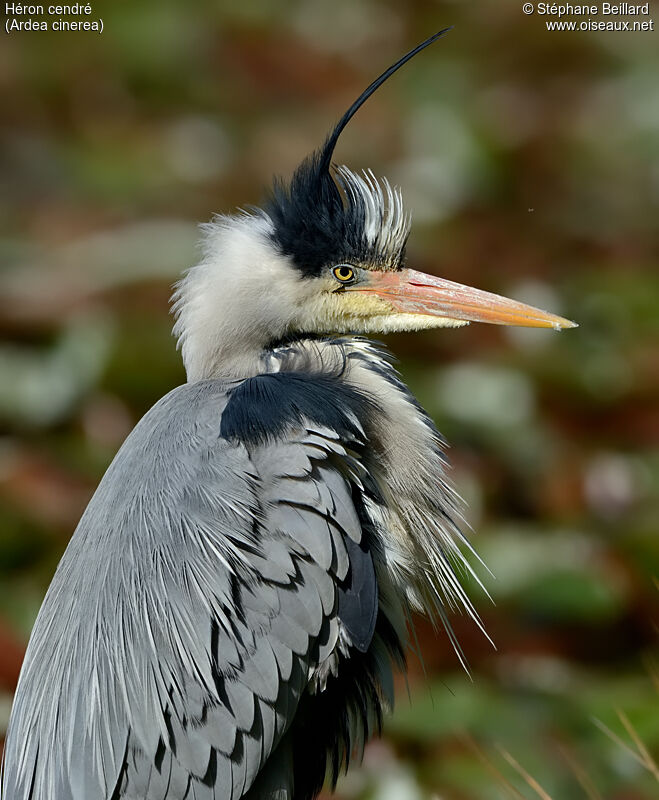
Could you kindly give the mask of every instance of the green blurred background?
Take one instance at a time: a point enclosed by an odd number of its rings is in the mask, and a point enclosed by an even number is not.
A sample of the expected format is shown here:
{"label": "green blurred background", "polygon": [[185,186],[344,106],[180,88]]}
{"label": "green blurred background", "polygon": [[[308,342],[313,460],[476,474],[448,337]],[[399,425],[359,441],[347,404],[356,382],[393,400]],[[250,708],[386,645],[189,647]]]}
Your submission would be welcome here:
{"label": "green blurred background", "polygon": [[406,67],[362,109],[342,138],[336,158],[354,168],[369,167],[400,185],[414,219],[409,255],[411,266],[540,305],[579,321],[579,329],[561,333],[480,327],[390,338],[405,378],[450,441],[455,481],[468,503],[475,544],[495,577],[483,576],[494,605],[475,587],[473,595],[497,650],[465,619],[454,621],[473,671],[471,679],[461,671],[445,636],[419,623],[424,665],[410,653],[410,698],[401,679],[398,706],[381,739],[368,747],[364,764],[339,784],[340,797],[384,800],[525,798],[641,800],[659,795],[658,521],[659,435],[659,33],[547,32],[544,16],[522,14],[522,3],[343,0],[328,2],[117,0],[94,3],[91,19],[103,18],[104,33],[14,33],[3,36],[0,52],[1,131],[0,347],[0,734],[4,730],[25,643],[50,577],[86,503],[121,442],[153,402],[184,378],[168,315],[169,288],[181,270],[195,262],[196,223],[261,199],[273,173],[288,175],[371,79],[406,50],[442,26],[455,24],[454,32]]}

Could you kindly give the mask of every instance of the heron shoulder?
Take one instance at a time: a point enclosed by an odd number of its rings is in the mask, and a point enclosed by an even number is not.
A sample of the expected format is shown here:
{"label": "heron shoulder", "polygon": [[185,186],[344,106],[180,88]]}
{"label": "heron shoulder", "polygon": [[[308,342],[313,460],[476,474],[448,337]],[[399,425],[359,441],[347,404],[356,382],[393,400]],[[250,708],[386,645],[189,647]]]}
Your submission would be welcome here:
{"label": "heron shoulder", "polygon": [[251,444],[261,444],[278,437],[292,427],[304,427],[314,423],[333,431],[337,438],[347,441],[363,439],[366,420],[377,408],[377,402],[334,373],[312,373],[300,371],[266,373],[247,379],[239,384],[231,391],[222,416],[220,432],[224,438]]}

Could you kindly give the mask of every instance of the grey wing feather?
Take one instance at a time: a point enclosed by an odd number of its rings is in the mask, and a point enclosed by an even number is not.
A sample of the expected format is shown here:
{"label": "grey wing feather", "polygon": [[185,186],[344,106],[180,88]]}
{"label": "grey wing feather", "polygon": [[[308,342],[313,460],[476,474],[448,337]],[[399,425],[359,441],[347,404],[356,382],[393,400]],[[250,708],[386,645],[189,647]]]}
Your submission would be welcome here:
{"label": "grey wing feather", "polygon": [[244,800],[292,800],[294,786],[293,781],[294,769],[292,747],[288,737],[284,737],[274,752],[272,757],[267,762],[249,791],[244,796]]}
{"label": "grey wing feather", "polygon": [[347,453],[334,432],[319,426],[251,448],[218,437],[220,415],[226,404],[227,386],[211,381],[181,387],[162,399],[136,427],[104,477],[62,559],[33,631],[11,719],[5,755],[3,789],[6,800],[81,800],[112,795],[123,800],[163,800],[168,797],[235,800],[243,796],[287,800],[291,793],[290,778],[278,771],[270,755],[274,749],[286,760],[292,756],[285,736],[313,668],[313,652],[327,654],[337,639],[337,583],[347,574],[349,558],[343,537],[359,541],[361,535],[347,480],[329,460]]}

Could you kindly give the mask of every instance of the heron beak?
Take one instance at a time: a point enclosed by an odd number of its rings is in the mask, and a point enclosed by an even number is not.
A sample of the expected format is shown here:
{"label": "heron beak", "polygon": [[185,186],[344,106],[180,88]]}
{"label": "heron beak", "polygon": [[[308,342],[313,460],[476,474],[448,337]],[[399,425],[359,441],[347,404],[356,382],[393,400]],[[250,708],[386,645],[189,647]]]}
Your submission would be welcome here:
{"label": "heron beak", "polygon": [[409,269],[394,272],[369,271],[367,280],[350,288],[357,291],[363,291],[385,299],[398,312],[448,318],[456,321],[477,322],[514,326],[561,329],[577,327],[576,323],[561,317],[501,296]]}

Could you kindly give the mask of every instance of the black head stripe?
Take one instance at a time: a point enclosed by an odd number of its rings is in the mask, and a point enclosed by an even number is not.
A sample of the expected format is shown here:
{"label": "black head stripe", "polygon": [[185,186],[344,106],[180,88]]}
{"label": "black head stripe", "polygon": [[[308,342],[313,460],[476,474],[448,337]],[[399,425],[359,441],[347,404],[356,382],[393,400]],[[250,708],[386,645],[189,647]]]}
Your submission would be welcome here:
{"label": "black head stripe", "polygon": [[[385,200],[390,199],[388,183],[385,198],[377,182],[366,192],[350,176],[355,174],[343,171],[338,175],[338,185],[331,173],[331,162],[338,138],[356,112],[383,83],[410,59],[450,30],[446,28],[433,35],[405,55],[372,82],[343,115],[321,148],[303,161],[294,173],[289,185],[277,179],[265,209],[274,224],[274,237],[281,250],[292,258],[296,266],[307,275],[319,275],[325,266],[344,261],[351,263],[382,264],[394,269],[402,264],[406,234],[403,223],[389,216],[391,209],[386,207]],[[379,218],[381,222],[395,228],[395,234],[390,231],[382,236],[373,236],[373,222]],[[379,201],[379,208],[372,208],[372,201]],[[366,175],[366,184],[372,183]]]}

